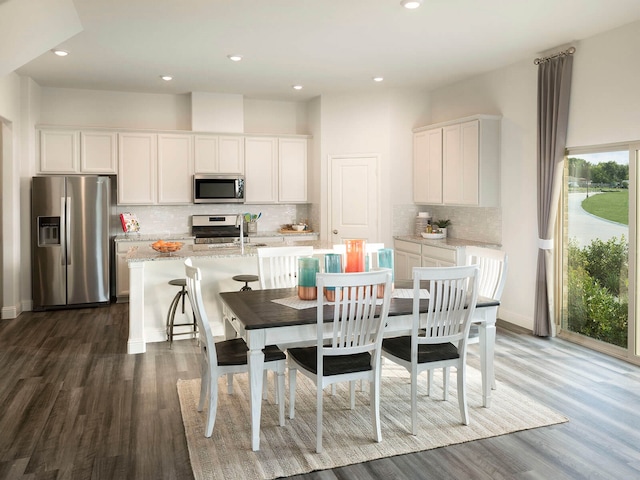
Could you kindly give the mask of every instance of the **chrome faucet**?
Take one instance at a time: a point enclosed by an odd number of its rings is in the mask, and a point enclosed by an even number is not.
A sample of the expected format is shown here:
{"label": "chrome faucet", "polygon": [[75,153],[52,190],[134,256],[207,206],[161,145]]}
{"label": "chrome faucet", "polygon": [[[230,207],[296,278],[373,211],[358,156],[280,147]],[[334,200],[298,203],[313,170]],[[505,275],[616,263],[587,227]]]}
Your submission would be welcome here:
{"label": "chrome faucet", "polygon": [[237,215],[236,223],[236,227],[240,226],[240,240],[241,254],[244,255],[244,227],[243,229],[244,221],[244,215],[245,214],[241,213]]}

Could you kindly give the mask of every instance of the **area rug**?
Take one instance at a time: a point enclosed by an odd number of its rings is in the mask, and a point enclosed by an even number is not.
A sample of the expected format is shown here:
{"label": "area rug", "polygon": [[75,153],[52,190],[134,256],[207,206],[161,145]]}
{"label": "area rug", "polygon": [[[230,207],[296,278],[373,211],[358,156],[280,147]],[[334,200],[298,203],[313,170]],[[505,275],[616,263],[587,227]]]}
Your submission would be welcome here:
{"label": "area rug", "polygon": [[353,464],[381,458],[436,448],[564,422],[567,418],[505,385],[499,384],[493,394],[490,408],[482,408],[480,371],[469,367],[467,396],[470,418],[470,426],[461,425],[455,386],[455,368],[451,373],[449,400],[443,401],[441,369],[437,370],[431,397],[426,396],[426,372],[420,378],[419,391],[418,436],[410,435],[410,386],[408,374],[403,368],[387,362],[383,368],[381,400],[381,425],[383,440],[380,444],[373,441],[368,391],[356,391],[356,409],[350,411],[348,384],[338,384],[336,394],[332,395],[329,388],[324,391],[323,454],[315,453],[316,419],[316,402],[315,385],[303,375],[298,374],[295,419],[288,419],[288,399],[286,403],[286,426],[280,427],[278,423],[278,409],[273,400],[273,391],[263,403],[262,410],[260,452],[251,451],[249,395],[247,375],[234,375],[234,395],[226,394],[226,377],[220,377],[218,411],[212,438],[204,438],[206,411],[197,412],[200,380],[178,380],[178,391],[190,458],[195,479],[270,479]]}

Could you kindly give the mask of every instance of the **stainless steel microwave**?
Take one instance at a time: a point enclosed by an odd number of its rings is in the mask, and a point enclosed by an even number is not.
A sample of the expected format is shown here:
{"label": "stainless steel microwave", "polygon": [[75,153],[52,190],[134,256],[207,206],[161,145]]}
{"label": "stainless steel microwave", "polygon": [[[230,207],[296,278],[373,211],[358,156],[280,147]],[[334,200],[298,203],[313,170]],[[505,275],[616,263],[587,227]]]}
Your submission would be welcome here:
{"label": "stainless steel microwave", "polygon": [[244,203],[245,199],[245,180],[243,175],[194,175],[194,183],[193,187],[194,197],[194,203]]}

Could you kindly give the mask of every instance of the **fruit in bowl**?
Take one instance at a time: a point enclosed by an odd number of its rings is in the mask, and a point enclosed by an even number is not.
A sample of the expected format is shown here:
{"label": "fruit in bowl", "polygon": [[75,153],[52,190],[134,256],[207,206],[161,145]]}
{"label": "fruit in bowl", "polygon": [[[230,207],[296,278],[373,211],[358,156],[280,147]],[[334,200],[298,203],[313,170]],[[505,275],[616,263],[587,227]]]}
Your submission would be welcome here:
{"label": "fruit in bowl", "polygon": [[156,251],[162,253],[171,253],[180,250],[183,245],[183,242],[177,242],[169,241],[159,240],[150,245]]}

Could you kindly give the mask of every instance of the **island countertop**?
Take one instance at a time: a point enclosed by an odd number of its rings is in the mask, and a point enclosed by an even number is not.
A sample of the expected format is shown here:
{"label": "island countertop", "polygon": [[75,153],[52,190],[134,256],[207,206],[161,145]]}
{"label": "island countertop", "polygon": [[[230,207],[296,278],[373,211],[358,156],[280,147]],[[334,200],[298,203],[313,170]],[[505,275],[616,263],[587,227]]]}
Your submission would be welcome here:
{"label": "island countertop", "polygon": [[[129,263],[155,261],[178,260],[183,260],[187,258],[218,258],[241,257],[256,257],[258,247],[284,246],[280,243],[246,243],[243,252],[240,246],[218,246],[214,244],[202,244],[184,245],[180,250],[170,253],[159,253],[152,249],[150,245],[140,246],[133,246],[127,254],[126,259]],[[321,243],[323,242],[308,240],[310,241],[296,241],[295,246],[312,246],[315,250],[329,249],[332,247]]]}

